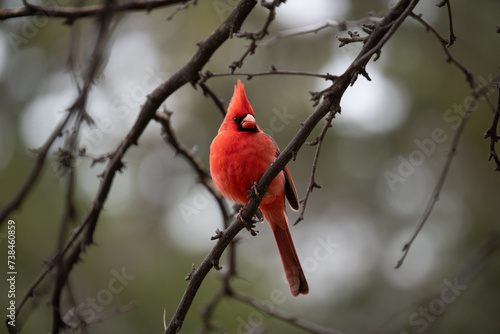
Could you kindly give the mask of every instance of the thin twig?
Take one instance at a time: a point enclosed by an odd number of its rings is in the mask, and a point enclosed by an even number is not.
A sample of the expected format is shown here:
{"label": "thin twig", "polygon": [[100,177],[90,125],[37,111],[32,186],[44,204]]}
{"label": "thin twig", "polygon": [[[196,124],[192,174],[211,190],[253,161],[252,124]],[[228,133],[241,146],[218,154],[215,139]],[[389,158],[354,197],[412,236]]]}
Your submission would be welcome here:
{"label": "thin twig", "polygon": [[[461,262],[459,267],[453,276],[449,276],[445,279],[455,286],[458,285],[461,291],[457,290],[459,293],[464,292],[468,289],[474,280],[478,278],[480,273],[485,270],[500,250],[500,233],[494,232],[486,238],[486,239],[469,258]],[[428,305],[436,300],[442,300],[443,289],[440,290],[411,302],[387,317],[383,322],[363,333],[365,334],[388,333],[387,327],[394,322],[396,318],[404,312],[410,312],[421,305]],[[401,329],[400,333],[406,332],[403,330],[408,328],[408,323],[406,320]],[[429,330],[436,322],[429,322],[425,330]],[[394,328],[394,324],[390,327]],[[450,304],[447,307],[447,311]]]}
{"label": "thin twig", "polygon": [[402,249],[403,255],[398,261],[395,267],[397,269],[402,265],[414,241],[426,222],[432,211],[435,204],[438,200],[454,156],[455,157],[459,141],[465,127],[466,123],[479,101],[480,96],[486,95],[491,84],[483,87],[472,94],[473,100],[468,105],[455,132],[447,157],[439,178],[434,188],[430,198],[421,217],[418,222],[415,230],[408,242],[406,242]]}
{"label": "thin twig", "polygon": [[[69,279],[66,285],[68,299],[71,306],[69,309],[75,310],[75,312],[69,312],[64,315],[63,321],[72,329],[79,328],[85,334],[89,334],[88,329],[86,325],[86,320],[77,310],[78,305],[77,304],[76,299],[73,292],[72,285]],[[67,318],[69,314],[69,319]]]}
{"label": "thin twig", "polygon": [[[91,5],[83,7],[64,7],[40,6],[29,4],[23,7],[0,10],[0,21],[13,18],[31,16],[46,16],[66,19],[65,24],[71,24],[78,19],[101,15],[106,10],[104,5]],[[146,1],[115,2],[108,8],[113,12],[146,10],[148,12],[154,9],[167,6],[174,4],[186,2],[188,0],[150,0]]]}
{"label": "thin twig", "polygon": [[214,102],[218,109],[221,113],[223,118],[225,117],[226,111],[223,103],[221,99],[204,83],[202,77],[203,79],[201,72],[200,73],[200,78],[201,78],[198,82],[198,84],[202,89],[204,95],[206,96],[208,95]]}
{"label": "thin twig", "polygon": [[63,131],[73,115],[73,114],[69,112],[54,130],[42,147],[37,150],[37,156],[35,164],[31,172],[17,195],[7,204],[3,207],[0,213],[0,228],[6,220],[6,218],[9,214],[20,206],[33,187],[36,183],[43,169],[47,154],[57,138],[60,137]]}
{"label": "thin twig", "polygon": [[309,72],[299,71],[281,70],[277,70],[273,65],[270,71],[248,73],[246,72],[233,73],[235,72],[227,73],[213,73],[208,70],[200,74],[200,79],[198,83],[206,82],[209,78],[216,77],[239,76],[245,76],[249,80],[253,78],[258,76],[281,75],[306,76],[322,78],[326,80],[334,81],[337,77],[337,76],[326,73],[327,74]]}
{"label": "thin twig", "polygon": [[223,285],[214,295],[210,301],[203,307],[201,312],[203,324],[203,328],[202,333],[208,333],[214,330],[219,329],[220,326],[214,324],[211,320],[216,308],[225,296],[229,295],[224,289]]}
{"label": "thin twig", "polygon": [[[362,49],[356,58],[351,64],[348,70],[354,70],[355,75],[352,75],[350,85],[354,84],[359,74],[363,75],[367,80],[371,81],[365,69],[369,59],[375,55],[374,60],[377,60],[380,55],[381,49],[382,47],[396,31],[402,23],[411,13],[420,0],[408,0],[406,1],[400,1],[393,6],[387,15],[384,16],[381,21],[372,27],[372,33],[368,39],[365,42]],[[376,38],[372,38],[375,34]]]}
{"label": "thin twig", "polygon": [[336,36],[337,40],[341,41],[338,47],[340,48],[346,45],[351,43],[362,42],[364,43],[368,38],[368,36],[360,36],[359,33],[350,31],[348,31],[349,37],[346,37]]}
{"label": "thin twig", "polygon": [[[63,247],[70,225],[76,219],[76,207],[74,202],[75,190],[75,170],[73,166],[74,157],[71,153],[77,150],[78,136],[81,125],[83,121],[81,117],[77,117],[75,121],[75,127],[69,137],[68,149],[69,154],[65,153],[66,151],[60,150],[60,156],[59,163],[65,174],[67,180],[65,202],[60,224],[56,252]],[[52,296],[53,328],[53,333],[66,326],[60,314],[60,304],[62,291],[67,282],[62,260],[62,256],[60,261],[56,262],[55,285]]]}
{"label": "thin twig", "polygon": [[413,18],[419,22],[438,39],[447,57],[447,61],[454,64],[465,74],[467,82],[469,82],[470,88],[474,89],[476,86],[473,73],[471,72],[455,58],[451,54],[448,48],[448,45],[450,41],[441,36],[437,30],[431,25],[422,18],[422,14],[411,13],[410,17]]}
{"label": "thin twig", "polygon": [[[105,9],[99,16],[99,24],[97,28],[97,37],[92,52],[90,64],[84,76],[83,86],[80,90],[80,94],[70,108],[70,111],[77,114],[76,120],[77,124],[71,139],[72,143],[69,150],[76,152],[77,148],[76,140],[78,135],[78,130],[84,120],[91,125],[93,122],[87,112],[86,108],[91,88],[102,71],[102,66],[104,62],[105,51],[108,40],[113,28],[114,23],[112,19],[113,13],[110,9],[115,0],[106,0],[105,5]],[[61,301],[63,290],[66,285],[70,272],[75,263],[80,259],[80,256],[66,258],[62,257],[57,259],[61,261],[56,262],[56,271],[54,287],[51,300],[52,306],[52,333],[57,334],[66,327],[61,315]],[[67,218],[63,217],[62,225],[68,225]],[[63,247],[62,239],[59,249]],[[72,169],[71,162],[68,168]],[[70,175],[74,175],[71,170]],[[82,239],[81,244],[85,243]],[[71,208],[66,209],[71,211]]]}
{"label": "thin twig", "polygon": [[297,224],[304,219],[304,213],[306,209],[308,200],[310,195],[314,188],[321,188],[321,186],[315,182],[315,178],[316,170],[318,163],[319,156],[323,141],[325,136],[328,129],[332,126],[331,123],[336,113],[330,112],[325,120],[325,124],[321,132],[315,139],[312,143],[306,143],[311,146],[316,144],[317,146],[315,154],[312,165],[310,178],[308,186],[306,190],[305,197],[301,201],[302,207],[299,216],[296,220],[293,225]]}
{"label": "thin twig", "polygon": [[173,113],[165,109],[163,112],[157,111],[154,118],[158,122],[162,125],[165,141],[172,146],[176,154],[179,154],[185,158],[197,173],[199,182],[203,184],[208,191],[214,196],[219,206],[224,221],[228,220],[229,214],[223,196],[216,189],[211,182],[211,178],[208,170],[206,170],[198,156],[182,144],[179,140],[171,124],[170,119]]}
{"label": "thin twig", "polygon": [[448,42],[446,46],[449,47],[451,47],[454,43],[456,40],[456,36],[454,35],[453,26],[453,18],[451,10],[451,5],[449,0],[445,0],[436,6],[440,7],[444,6],[446,3],[447,8],[449,25],[450,34]]}
{"label": "thin twig", "polygon": [[[201,309],[201,315],[203,323],[203,327],[201,333],[208,333],[213,330],[218,329],[222,326],[214,324],[211,320],[216,308],[225,296],[230,296],[233,292],[233,290],[230,283],[231,279],[237,275],[236,270],[236,246],[238,239],[236,236],[231,242],[228,247],[227,254],[227,259],[228,257],[226,268],[220,271],[222,281],[219,289],[208,303]],[[228,218],[224,222],[225,228],[228,228],[230,222]]]}
{"label": "thin twig", "polygon": [[490,151],[488,157],[488,162],[493,158],[496,164],[495,171],[500,171],[500,160],[496,152],[496,148],[495,147],[497,142],[500,137],[498,134],[498,123],[500,115],[500,84],[495,82],[495,85],[499,91],[499,96],[497,106],[494,113],[491,125],[486,131],[483,138],[490,138]]}
{"label": "thin twig", "polygon": [[[164,333],[177,333],[181,328],[186,315],[201,284],[208,273],[214,265],[214,263],[218,263],[219,259],[226,248],[237,234],[246,226],[242,220],[236,219],[228,228],[224,230],[217,242],[210,252],[196,270],[191,275],[188,285],[182,298]],[[250,219],[253,215],[250,208],[242,212],[243,219]],[[257,197],[252,201],[260,201]],[[256,211],[257,207],[252,210]]]}
{"label": "thin twig", "polygon": [[356,21],[342,21],[328,20],[318,23],[301,27],[295,28],[290,29],[282,31],[270,38],[257,44],[264,46],[271,46],[275,44],[282,39],[290,37],[303,35],[312,33],[315,34],[322,30],[330,27],[334,28],[338,28],[339,31],[345,31],[350,26],[359,26],[363,24],[370,23],[375,23],[381,20],[372,16],[367,16],[369,17]]}
{"label": "thin twig", "polygon": [[110,158],[112,154],[110,153],[103,154],[99,155],[88,153],[85,147],[81,147],[83,148],[80,148],[77,155],[78,157],[87,158],[91,160],[91,162],[90,166],[93,167],[98,163],[103,163],[110,159]]}
{"label": "thin twig", "polygon": [[261,2],[262,6],[267,8],[270,11],[264,24],[258,31],[254,32],[240,32],[236,33],[236,37],[249,39],[251,42],[247,49],[238,61],[233,61],[229,68],[231,68],[231,73],[233,73],[237,68],[241,68],[244,60],[248,55],[253,55],[257,47],[257,42],[261,40],[269,33],[268,29],[271,23],[275,17],[275,11],[278,6],[286,0],[275,0],[271,3]]}
{"label": "thin twig", "polygon": [[294,326],[302,329],[307,331],[311,333],[322,334],[342,334],[340,331],[318,325],[316,324],[300,318],[296,316],[274,308],[272,308],[267,305],[262,304],[259,300],[250,296],[234,291],[231,297],[232,297],[253,307],[269,316],[282,320]]}
{"label": "thin twig", "polygon": [[173,19],[177,13],[183,10],[185,10],[190,7],[189,6],[193,5],[193,6],[197,4],[197,0],[188,0],[190,1],[186,1],[183,5],[176,6],[178,7],[168,16],[166,20],[169,21]]}

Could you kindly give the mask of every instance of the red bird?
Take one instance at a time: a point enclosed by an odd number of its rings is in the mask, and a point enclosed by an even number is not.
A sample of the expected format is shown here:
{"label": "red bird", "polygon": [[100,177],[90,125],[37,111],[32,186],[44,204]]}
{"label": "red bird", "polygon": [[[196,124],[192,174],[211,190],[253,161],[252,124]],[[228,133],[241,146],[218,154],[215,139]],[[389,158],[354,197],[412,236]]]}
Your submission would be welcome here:
{"label": "red bird", "polygon": [[[274,161],[280,152],[277,144],[271,137],[259,129],[256,123],[253,110],[246,96],[243,84],[238,79],[227,113],[219,130],[210,147],[210,170],[214,184],[225,197],[241,205],[246,205],[249,201],[248,194],[254,183],[258,181],[267,169]],[[259,207],[272,229],[292,295],[308,294],[309,290],[307,282],[299,261],[289,230],[285,202],[285,196],[293,210],[297,211],[299,207],[297,192],[289,168],[285,167],[272,182],[264,195]]]}

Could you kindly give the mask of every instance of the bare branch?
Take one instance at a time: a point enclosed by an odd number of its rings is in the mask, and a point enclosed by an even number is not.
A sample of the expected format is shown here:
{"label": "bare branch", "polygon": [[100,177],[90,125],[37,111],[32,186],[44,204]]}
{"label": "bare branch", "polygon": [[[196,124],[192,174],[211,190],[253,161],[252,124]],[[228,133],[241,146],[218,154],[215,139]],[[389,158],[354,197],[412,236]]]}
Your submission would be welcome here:
{"label": "bare branch", "polygon": [[54,130],[43,146],[37,151],[37,158],[34,167],[17,195],[7,204],[3,207],[0,213],[0,227],[10,213],[20,206],[35,184],[43,169],[46,157],[55,140],[59,137],[72,117],[72,113],[68,112],[66,116]]}
{"label": "bare branch", "polygon": [[[467,289],[474,280],[478,278],[480,273],[486,270],[500,250],[500,234],[496,232],[491,235],[479,246],[475,252],[461,263],[453,276],[449,276],[445,280],[449,280],[454,286],[459,285],[462,289]],[[442,288],[439,292],[435,292],[424,296],[402,308],[396,311],[380,324],[364,333],[366,334],[387,333],[389,325],[402,313],[407,310],[409,313],[411,308],[415,308],[421,305],[428,305],[433,301],[438,300],[442,300]],[[437,322],[429,322],[426,330],[432,330],[432,326]],[[401,329],[407,329],[407,323],[405,323]],[[394,332],[394,326],[392,325],[390,330]]]}
{"label": "bare branch", "polygon": [[312,323],[306,320],[300,318],[294,315],[289,314],[283,311],[276,309],[272,309],[268,306],[266,306],[256,299],[250,296],[243,294],[239,292],[234,291],[230,296],[236,299],[252,306],[268,315],[281,320],[285,321],[290,324],[296,327],[307,331],[311,333],[322,334],[343,334],[339,331],[335,330]]}
{"label": "bare branch", "polygon": [[411,13],[410,16],[419,22],[439,40],[447,57],[447,61],[453,63],[465,74],[467,82],[469,82],[470,88],[474,89],[476,86],[473,73],[471,72],[457,60],[452,56],[448,49],[449,44],[451,40],[451,35],[449,40],[448,40],[441,36],[437,30],[433,26],[428,23],[422,18],[422,14]]}
{"label": "bare branch", "polygon": [[262,6],[267,8],[270,11],[264,24],[258,31],[254,32],[239,32],[235,35],[240,38],[245,38],[251,40],[251,42],[249,46],[245,52],[239,60],[233,62],[229,67],[232,73],[238,68],[242,67],[244,59],[249,55],[253,55],[257,46],[257,42],[261,40],[269,33],[268,28],[271,23],[275,17],[275,11],[278,6],[286,0],[274,0],[272,3],[261,2]]}
{"label": "bare branch", "polygon": [[499,96],[497,104],[490,127],[487,129],[484,135],[484,138],[490,138],[490,150],[488,160],[489,162],[493,158],[496,164],[496,171],[500,171],[500,160],[496,152],[496,148],[495,147],[498,140],[500,138],[498,134],[498,123],[500,115],[500,85],[498,82],[494,84],[499,91]]}
{"label": "bare branch", "polygon": [[[208,95],[214,102],[218,109],[221,113],[223,118],[225,117],[226,111],[222,100],[203,82],[202,83],[203,78],[198,81],[198,84],[202,89],[204,95],[206,96]],[[200,78],[202,78],[202,74],[200,71]]]}
{"label": "bare branch", "polygon": [[173,112],[167,111],[165,108],[163,112],[157,111],[154,118],[158,122],[162,125],[165,141],[172,146],[176,153],[181,155],[186,158],[198,175],[198,179],[215,198],[220,208],[224,221],[228,220],[229,214],[222,196],[211,183],[211,178],[209,173],[205,168],[199,158],[179,141],[175,132],[171,125],[170,118]]}
{"label": "bare branch", "polygon": [[91,160],[91,167],[95,166],[98,163],[103,163],[107,161],[111,156],[111,154],[109,153],[99,155],[95,155],[87,152],[85,147],[79,149],[78,153],[78,157],[87,158]]}
{"label": "bare branch", "polygon": [[[83,86],[80,90],[80,94],[70,108],[70,111],[77,114],[76,121],[76,128],[70,139],[70,144],[69,149],[76,152],[77,148],[77,137],[81,124],[84,120],[90,124],[93,122],[87,112],[86,107],[90,91],[95,81],[102,71],[102,65],[104,61],[105,48],[113,27],[112,17],[113,13],[108,9],[114,0],[106,0],[105,9],[99,16],[99,24],[97,28],[98,32],[91,58],[90,64],[85,74]],[[56,263],[56,271],[54,288],[51,300],[52,304],[52,318],[53,322],[52,329],[52,333],[56,334],[67,326],[63,320],[60,312],[61,308],[60,304],[63,290],[66,285],[71,269],[75,263],[79,260],[79,256],[68,258],[65,262],[64,257],[60,257]],[[73,196],[72,195],[67,198],[66,209],[61,222],[61,232],[58,249],[63,247],[63,241],[69,221],[73,216],[69,216],[73,205],[72,200]],[[69,191],[73,192],[73,184],[71,182]],[[73,176],[72,170],[68,175]],[[70,163],[69,169],[73,169]]]}
{"label": "bare branch", "polygon": [[[226,229],[223,232],[216,244],[207,256],[199,266],[192,274],[183,296],[164,333],[177,333],[181,328],[186,315],[196,294],[204,279],[214,264],[218,262],[223,252],[233,239],[246,225],[239,219],[237,219]],[[247,213],[248,216],[251,213]]]}
{"label": "bare branch", "polygon": [[467,121],[479,102],[479,98],[487,93],[492,84],[489,85],[484,86],[472,93],[473,99],[467,106],[466,110],[460,122],[453,138],[453,140],[448,153],[446,161],[439,178],[435,186],[431,196],[421,217],[414,232],[407,243],[406,242],[402,249],[403,255],[398,261],[395,268],[401,267],[408,253],[411,246],[424,225],[425,224],[433,209],[435,204],[438,200],[452,162],[457,150],[458,144]]}
{"label": "bare branch", "polygon": [[227,73],[213,73],[208,70],[200,74],[199,84],[205,82],[209,79],[213,77],[241,76],[246,76],[248,80],[253,79],[251,78],[259,76],[280,75],[305,76],[316,77],[331,81],[336,80],[337,76],[326,73],[327,74],[309,72],[299,71],[279,70],[273,65],[270,71],[264,72],[242,73],[244,72],[234,73],[235,72]]}
{"label": "bare branch", "polygon": [[[26,5],[22,7],[10,9],[0,9],[0,20],[4,20],[18,17],[35,16],[46,16],[66,19],[65,24],[71,24],[78,19],[102,15],[106,10],[106,5],[93,5],[82,7],[47,7],[30,4],[25,1]],[[183,3],[188,0],[150,0],[148,1],[134,1],[121,3],[115,2],[109,7],[110,12],[115,12],[130,11],[145,10],[148,12],[154,9],[178,3]]]}
{"label": "bare branch", "polygon": [[309,197],[314,188],[321,188],[321,186],[316,183],[315,179],[315,175],[321,148],[325,136],[328,129],[332,126],[331,123],[336,113],[330,112],[325,120],[325,124],[321,132],[315,139],[312,143],[306,143],[309,145],[317,145],[317,146],[312,166],[310,180],[306,192],[304,199],[301,200],[302,208],[298,218],[296,220],[293,225],[297,224],[304,219],[304,213],[306,209],[308,200]]}
{"label": "bare branch", "polygon": [[360,36],[359,33],[350,31],[348,31],[349,37],[345,37],[337,36],[335,37],[340,41],[339,48],[351,43],[362,42],[364,43],[367,40],[368,36]]}
{"label": "bare branch", "polygon": [[388,14],[386,14],[380,22],[375,24],[371,27],[372,33],[365,43],[357,57],[350,66],[348,70],[353,70],[356,75],[352,75],[350,84],[353,85],[357,79],[358,75],[361,74],[370,80],[365,69],[366,65],[373,55],[375,55],[375,61],[380,56],[381,48],[395,32],[406,18],[410,15],[414,8],[418,4],[419,0],[414,0],[410,1],[400,1],[392,7]]}
{"label": "bare branch", "polygon": [[314,33],[315,34],[322,30],[330,27],[335,28],[341,31],[345,31],[350,26],[359,26],[368,23],[375,23],[381,20],[372,16],[367,16],[369,17],[356,21],[342,21],[328,20],[318,23],[306,26],[295,28],[290,29],[282,31],[265,41],[258,43],[259,45],[266,46],[271,46],[275,44],[282,39],[290,37],[297,36]]}
{"label": "bare branch", "polygon": [[201,313],[203,322],[203,333],[207,333],[213,330],[218,329],[219,326],[215,325],[211,320],[216,308],[225,296],[230,295],[224,288],[224,285],[216,292],[211,301],[204,306]]}
{"label": "bare branch", "polygon": [[449,0],[444,0],[439,4],[436,6],[441,7],[445,5],[447,6],[448,17],[450,34],[449,39],[447,45],[447,47],[451,47],[454,43],[456,40],[456,36],[454,35],[453,28],[453,22],[452,18],[451,5]]}

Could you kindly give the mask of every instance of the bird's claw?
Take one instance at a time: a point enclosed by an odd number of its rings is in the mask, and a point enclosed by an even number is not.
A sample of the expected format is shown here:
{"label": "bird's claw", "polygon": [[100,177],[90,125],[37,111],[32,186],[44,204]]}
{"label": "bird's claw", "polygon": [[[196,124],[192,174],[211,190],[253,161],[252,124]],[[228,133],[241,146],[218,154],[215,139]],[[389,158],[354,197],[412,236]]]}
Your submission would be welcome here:
{"label": "bird's claw", "polygon": [[242,207],[239,211],[237,215],[237,218],[245,224],[246,229],[250,232],[252,236],[256,236],[258,232],[258,231],[254,229],[255,225],[255,223],[253,220],[249,222],[244,219],[242,215],[243,210],[244,208]]}
{"label": "bird's claw", "polygon": [[258,208],[254,216],[254,217],[256,220],[256,222],[262,222],[264,221],[264,217],[261,210],[259,209]]}
{"label": "bird's claw", "polygon": [[251,198],[251,197],[255,196],[260,199],[262,198],[259,193],[257,187],[257,182],[254,182],[251,187],[248,191],[248,193],[247,198]]}

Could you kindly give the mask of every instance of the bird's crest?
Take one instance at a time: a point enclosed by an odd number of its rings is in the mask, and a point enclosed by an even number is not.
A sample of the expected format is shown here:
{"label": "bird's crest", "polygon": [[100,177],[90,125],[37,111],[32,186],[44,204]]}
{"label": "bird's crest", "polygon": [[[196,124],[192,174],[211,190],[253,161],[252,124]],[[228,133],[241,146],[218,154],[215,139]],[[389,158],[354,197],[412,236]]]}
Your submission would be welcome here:
{"label": "bird's crest", "polygon": [[238,79],[237,85],[235,86],[234,93],[231,100],[224,120],[219,129],[219,132],[228,130],[232,129],[236,130],[238,126],[234,121],[234,117],[242,118],[248,114],[255,115],[253,110],[246,96],[246,95],[243,83]]}
{"label": "bird's crest", "polygon": [[243,83],[238,79],[237,85],[235,86],[234,93],[229,105],[227,113],[226,118],[240,117],[245,115],[250,114],[254,116],[253,110],[246,96],[246,95]]}

